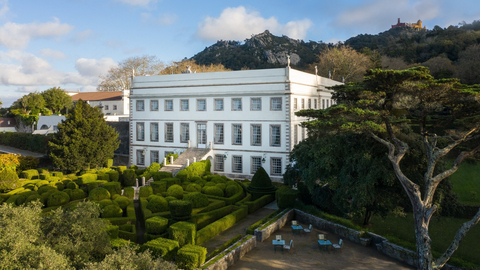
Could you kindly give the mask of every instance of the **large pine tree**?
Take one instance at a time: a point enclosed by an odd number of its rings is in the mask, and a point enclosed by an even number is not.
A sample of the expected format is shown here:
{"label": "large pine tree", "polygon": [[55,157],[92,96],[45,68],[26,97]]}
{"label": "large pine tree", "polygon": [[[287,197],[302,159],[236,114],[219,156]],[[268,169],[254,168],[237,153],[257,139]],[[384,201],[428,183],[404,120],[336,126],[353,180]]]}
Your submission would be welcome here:
{"label": "large pine tree", "polygon": [[107,159],[113,158],[114,152],[119,147],[118,134],[114,128],[107,125],[99,108],[90,106],[80,99],[76,104],[72,112],[66,116],[66,120],[58,126],[58,131],[53,137],[49,143],[50,151],[50,157],[55,167],[72,172],[78,171],[82,169],[106,165]]}

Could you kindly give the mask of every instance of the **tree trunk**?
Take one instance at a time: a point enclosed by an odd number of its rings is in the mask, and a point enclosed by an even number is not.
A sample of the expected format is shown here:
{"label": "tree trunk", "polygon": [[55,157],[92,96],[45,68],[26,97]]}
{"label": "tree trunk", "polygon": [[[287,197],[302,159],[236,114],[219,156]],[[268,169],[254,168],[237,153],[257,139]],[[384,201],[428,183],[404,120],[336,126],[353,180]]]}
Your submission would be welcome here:
{"label": "tree trunk", "polygon": [[413,205],[414,217],[416,242],[418,259],[417,264],[417,269],[426,270],[433,270],[433,257],[431,249],[431,239],[428,232],[428,221],[425,220],[425,213],[424,206],[420,204],[421,205]]}
{"label": "tree trunk", "polygon": [[363,225],[369,225],[370,223],[370,222],[372,215],[372,211],[367,209],[366,208],[364,218]]}

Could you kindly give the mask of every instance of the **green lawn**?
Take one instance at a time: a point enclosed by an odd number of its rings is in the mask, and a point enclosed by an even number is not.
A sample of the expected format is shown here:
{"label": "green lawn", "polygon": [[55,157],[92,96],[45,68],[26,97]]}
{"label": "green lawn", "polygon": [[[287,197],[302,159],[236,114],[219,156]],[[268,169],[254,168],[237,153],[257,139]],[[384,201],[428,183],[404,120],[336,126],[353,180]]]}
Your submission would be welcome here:
{"label": "green lawn", "polygon": [[451,182],[453,186],[453,191],[458,194],[460,202],[468,204],[476,205],[480,205],[480,161],[474,164],[465,162],[463,162],[460,166],[457,172],[454,173],[450,178]]}
{"label": "green lawn", "polygon": [[[412,243],[415,247],[415,241],[413,216],[410,212],[406,217],[397,217],[391,214],[384,220],[379,217],[372,217],[372,224],[369,230],[384,237],[391,236]],[[443,253],[451,242],[458,228],[467,220],[465,219],[442,217],[435,216],[431,221],[429,233],[432,239],[432,246],[433,250],[439,253]],[[480,248],[479,244],[480,234],[480,225],[477,225],[470,230],[452,257],[476,264],[480,269]]]}

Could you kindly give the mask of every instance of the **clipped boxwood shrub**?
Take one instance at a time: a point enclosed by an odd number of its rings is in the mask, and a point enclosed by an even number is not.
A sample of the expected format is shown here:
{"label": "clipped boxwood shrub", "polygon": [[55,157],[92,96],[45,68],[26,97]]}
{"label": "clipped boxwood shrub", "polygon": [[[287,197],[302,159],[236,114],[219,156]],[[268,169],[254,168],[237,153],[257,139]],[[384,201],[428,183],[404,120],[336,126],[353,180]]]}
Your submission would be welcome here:
{"label": "clipped boxwood shrub", "polygon": [[232,213],[235,208],[236,207],[229,205],[231,206],[227,206],[216,209],[206,212],[197,214],[192,216],[193,220],[194,219],[197,226],[197,231],[225,216],[231,213]]}
{"label": "clipped boxwood shrub", "polygon": [[150,185],[152,188],[153,193],[156,194],[167,191],[167,182],[165,181],[153,181],[155,182],[151,182]]}
{"label": "clipped boxwood shrub", "polygon": [[112,200],[108,199],[103,199],[105,200],[102,200],[99,202],[98,203],[101,209],[105,208],[106,206],[114,204]]}
{"label": "clipped boxwood shrub", "polygon": [[43,171],[45,172],[39,173],[39,179],[44,180],[48,180],[50,176],[50,173],[47,171]]}
{"label": "clipped boxwood shrub", "polygon": [[181,221],[190,219],[192,211],[192,204],[190,201],[178,200],[173,200],[168,203],[171,214],[173,219]]}
{"label": "clipped boxwood shrub", "polygon": [[211,179],[210,181],[216,184],[223,183],[224,183],[227,181],[220,176],[216,175],[214,175]]}
{"label": "clipped boxwood shrub", "polygon": [[149,210],[153,213],[168,211],[169,210],[167,201],[164,197],[160,196],[155,196],[149,201],[146,207]]}
{"label": "clipped boxwood shrub", "polygon": [[102,185],[102,187],[108,190],[111,196],[113,196],[115,194],[121,195],[121,184],[118,182],[110,182]]}
{"label": "clipped boxwood shrub", "polygon": [[169,238],[179,242],[180,247],[181,247],[187,244],[195,244],[196,234],[196,225],[193,223],[185,222],[181,221],[173,224],[168,228]]}
{"label": "clipped boxwood shrub", "polygon": [[252,194],[252,199],[255,200],[265,195],[271,194],[275,194],[276,189],[273,185],[269,176],[263,167],[259,167],[255,173],[249,186],[247,187],[247,191]]}
{"label": "clipped boxwood shrub", "polygon": [[236,184],[234,183],[235,184],[227,185],[225,189],[225,193],[226,197],[232,197],[234,195],[238,192],[238,188]]}
{"label": "clipped boxwood shrub", "polygon": [[160,181],[166,181],[166,187],[167,189],[171,186],[176,184],[181,186],[182,182],[179,178],[175,177],[173,178],[165,178]]}
{"label": "clipped boxwood shrub", "polygon": [[172,173],[168,172],[161,172],[157,171],[159,172],[152,172],[151,175],[153,177],[154,181],[159,181],[165,178],[173,178]]}
{"label": "clipped boxwood shrub", "polygon": [[141,186],[139,192],[139,196],[143,198],[150,197],[148,196],[153,195],[153,190],[151,186]]}
{"label": "clipped boxwood shrub", "polygon": [[92,182],[87,184],[87,189],[89,193],[94,189],[98,187],[99,184],[96,182]]}
{"label": "clipped boxwood shrub", "polygon": [[287,208],[289,207],[293,207],[295,202],[299,195],[299,191],[298,190],[294,190],[287,186],[281,186],[276,192],[276,198],[277,206],[281,209]]}
{"label": "clipped boxwood shrub", "polygon": [[195,183],[192,183],[188,185],[185,190],[188,192],[201,192],[202,187],[199,185]]}
{"label": "clipped boxwood shrub", "polygon": [[78,177],[78,180],[77,180],[79,184],[87,184],[93,182],[97,180],[97,174],[90,173],[86,173]]}
{"label": "clipped boxwood shrub", "polygon": [[190,192],[192,193],[185,194],[183,200],[189,201],[192,203],[192,207],[195,208],[199,208],[207,206],[209,203],[208,197],[206,195],[199,192]]}
{"label": "clipped boxwood shrub", "polygon": [[110,181],[115,182],[119,182],[119,172],[115,170],[110,170],[112,171],[107,171],[106,173],[108,176]]}
{"label": "clipped boxwood shrub", "polygon": [[73,189],[71,190],[76,189],[79,187],[78,184],[77,184],[74,182],[71,182],[67,183],[66,188],[68,189]]}
{"label": "clipped boxwood shrub", "polygon": [[59,206],[63,205],[69,202],[70,200],[70,198],[68,194],[64,192],[60,191],[56,191],[56,192],[51,193],[47,200],[47,205],[48,207]]}
{"label": "clipped boxwood shrub", "polygon": [[111,205],[107,205],[103,210],[102,215],[102,217],[107,218],[122,217],[123,213],[122,209],[117,205],[112,203]]}
{"label": "clipped boxwood shrub", "polygon": [[61,182],[56,182],[55,184],[54,182],[54,186],[58,189],[56,190],[63,191],[65,189],[65,185]]}
{"label": "clipped boxwood shrub", "polygon": [[126,169],[123,173],[123,186],[136,186],[136,177],[135,170],[133,169]]}
{"label": "clipped boxwood shrub", "polygon": [[123,190],[123,195],[129,199],[133,199],[134,197],[134,195],[135,191],[133,187],[125,187]]}
{"label": "clipped boxwood shrub", "polygon": [[110,194],[108,190],[104,188],[100,187],[96,187],[98,188],[94,188],[89,194],[89,200],[96,201],[100,201],[106,199],[110,199]]}
{"label": "clipped boxwood shrub", "polygon": [[48,185],[44,185],[44,186],[39,187],[37,191],[38,193],[38,194],[42,195],[44,193],[52,191],[56,191],[58,190],[54,187]]}
{"label": "clipped boxwood shrub", "polygon": [[228,215],[208,225],[202,229],[197,232],[196,245],[200,245],[204,243],[215,236],[219,233],[233,226],[234,224],[248,215],[248,209],[243,207],[243,208],[239,209]]}
{"label": "clipped boxwood shrub", "polygon": [[207,182],[208,181],[201,179],[197,180],[196,179],[195,184],[201,185],[199,186],[203,187]]}
{"label": "clipped boxwood shrub", "polygon": [[217,183],[215,186],[219,188],[223,191],[225,191],[226,185],[227,184],[221,183]]}
{"label": "clipped boxwood shrub", "polygon": [[31,195],[26,198],[24,203],[26,204],[30,202],[39,200],[39,201],[43,203],[43,201],[41,195],[37,194],[32,194],[34,195]]}
{"label": "clipped boxwood shrub", "polygon": [[206,186],[208,187],[204,187],[204,192],[205,194],[214,196],[223,197],[224,195],[224,193],[219,187],[215,186]]}
{"label": "clipped boxwood shrub", "polygon": [[129,204],[130,204],[130,200],[127,197],[123,196],[118,196],[118,197],[114,199],[115,203],[122,209],[126,209]]}
{"label": "clipped boxwood shrub", "polygon": [[55,177],[59,177],[61,180],[64,176],[63,173],[58,171],[54,171],[50,173],[51,175]]}
{"label": "clipped boxwood shrub", "polygon": [[34,169],[29,169],[31,170],[25,170],[20,173],[20,178],[28,179],[29,180],[34,179],[38,179],[39,177],[39,173],[38,171]]}
{"label": "clipped boxwood shrub", "polygon": [[154,216],[146,220],[145,223],[146,232],[150,234],[157,235],[159,235],[163,233],[167,230],[168,224],[168,219],[163,217],[158,216]]}
{"label": "clipped boxwood shrub", "polygon": [[175,200],[179,200],[175,197],[171,196],[168,196],[164,198],[168,201],[166,202],[169,202]]}
{"label": "clipped boxwood shrub", "polygon": [[177,241],[169,239],[163,238],[159,238],[152,240],[145,243],[142,247],[142,249],[149,249],[152,251],[152,255],[156,257],[161,257],[166,260],[171,261],[173,260],[179,248],[179,244]]}
{"label": "clipped boxwood shrub", "polygon": [[205,247],[189,244],[187,244],[177,251],[177,255],[175,261],[178,267],[182,269],[188,270],[192,270],[197,268],[201,266],[205,262],[207,251]]}
{"label": "clipped boxwood shrub", "polygon": [[167,189],[167,196],[171,196],[175,197],[180,200],[183,198],[183,188],[179,185],[176,184],[171,186]]}
{"label": "clipped boxwood shrub", "polygon": [[216,183],[212,182],[206,182],[204,185],[204,187],[215,186],[216,186]]}
{"label": "clipped boxwood shrub", "polygon": [[101,172],[97,172],[97,180],[101,180],[110,181],[109,175],[105,172],[103,171],[99,171]]}
{"label": "clipped boxwood shrub", "polygon": [[107,228],[107,233],[111,240],[112,239],[118,238],[119,228],[119,226],[113,225],[108,225]]}
{"label": "clipped boxwood shrub", "polygon": [[69,195],[70,195],[72,201],[77,200],[78,200],[86,198],[86,193],[81,189],[77,189],[79,188],[71,190]]}
{"label": "clipped boxwood shrub", "polygon": [[50,182],[46,180],[41,180],[37,182],[34,184],[38,187],[44,186],[45,185],[49,185]]}

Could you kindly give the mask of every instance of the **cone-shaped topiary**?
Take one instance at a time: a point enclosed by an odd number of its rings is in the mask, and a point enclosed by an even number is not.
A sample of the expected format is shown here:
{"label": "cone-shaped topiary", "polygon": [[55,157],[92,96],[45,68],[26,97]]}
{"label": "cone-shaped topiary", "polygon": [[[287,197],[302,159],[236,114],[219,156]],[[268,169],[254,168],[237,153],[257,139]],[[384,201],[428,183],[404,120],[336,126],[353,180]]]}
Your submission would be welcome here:
{"label": "cone-shaped topiary", "polygon": [[263,167],[259,167],[253,177],[250,185],[247,187],[247,191],[251,194],[252,194],[252,200],[255,200],[265,195],[271,194],[275,194],[276,189],[273,185],[269,176]]}

